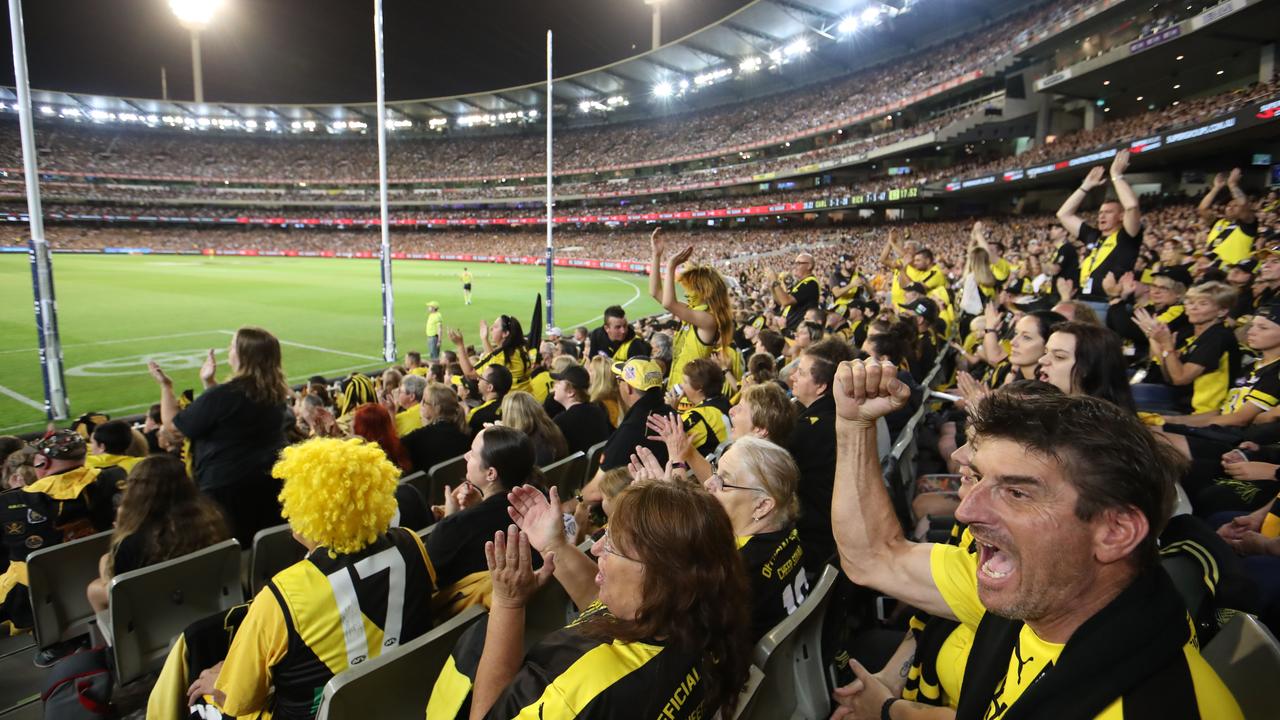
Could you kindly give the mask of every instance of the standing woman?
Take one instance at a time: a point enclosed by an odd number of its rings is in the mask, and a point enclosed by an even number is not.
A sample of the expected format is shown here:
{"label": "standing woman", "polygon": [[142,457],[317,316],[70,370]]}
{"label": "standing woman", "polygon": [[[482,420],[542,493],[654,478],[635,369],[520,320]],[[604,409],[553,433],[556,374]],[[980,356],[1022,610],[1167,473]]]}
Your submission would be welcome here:
{"label": "standing woman", "polygon": [[[684,366],[691,360],[710,357],[717,352],[722,352],[727,359],[736,357],[739,361],[732,370],[735,376],[741,376],[740,355],[730,351],[733,338],[733,310],[727,286],[717,271],[707,266],[688,266],[677,279],[675,270],[692,256],[693,247],[689,246],[669,259],[665,266],[665,282],[662,276],[665,243],[660,237],[660,227],[651,234],[652,260],[650,271],[650,294],[680,321],[681,325],[673,341],[673,353],[667,387],[672,388],[682,383]],[[679,301],[676,296],[675,286],[677,282],[684,288],[688,303]]]}
{"label": "standing woman", "polygon": [[171,380],[155,362],[149,362],[149,370],[161,387],[161,416],[164,427],[177,430],[192,443],[194,476],[197,486],[221,505],[231,525],[232,534],[247,548],[257,531],[283,523],[278,499],[281,483],[271,476],[271,469],[286,441],[286,429],[291,423],[286,405],[290,393],[282,367],[280,345],[276,337],[262,328],[242,327],[234,334],[227,355],[234,376],[225,383],[218,384],[213,349],[199,372],[205,391],[180,413]]}
{"label": "standing woman", "polygon": [[458,362],[465,377],[477,381],[490,364],[504,365],[512,375],[512,390],[528,391],[532,365],[521,324],[514,316],[500,315],[491,326],[481,320],[480,329],[484,352],[476,363],[472,363],[466,351],[465,338],[460,330],[450,329],[447,334],[457,349]]}

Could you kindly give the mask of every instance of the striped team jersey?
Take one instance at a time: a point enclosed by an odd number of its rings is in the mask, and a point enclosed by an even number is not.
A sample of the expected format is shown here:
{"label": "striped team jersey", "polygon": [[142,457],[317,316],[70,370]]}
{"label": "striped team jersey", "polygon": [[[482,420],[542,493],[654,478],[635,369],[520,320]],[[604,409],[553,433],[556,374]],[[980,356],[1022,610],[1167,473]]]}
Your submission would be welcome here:
{"label": "striped team jersey", "polygon": [[[579,718],[586,720],[625,718],[667,718],[673,720],[692,720],[711,716],[703,704],[704,689],[700,659],[653,641],[628,642],[599,640],[583,631],[583,625],[609,611],[597,600],[566,628],[551,633],[529,650],[518,673],[486,716],[490,720],[521,718],[552,720]],[[479,622],[463,634],[437,680],[427,710],[427,720],[449,720],[469,717],[472,685],[485,640],[486,624]]]}
{"label": "striped team jersey", "polygon": [[[276,574],[254,600],[231,645],[215,687],[227,696],[220,710],[233,716],[250,715],[271,705],[272,718],[288,720],[314,718],[326,683],[335,674],[426,633],[432,626],[430,602],[436,576],[418,535],[403,529],[392,529],[359,553],[333,556],[323,547],[315,549],[307,558]],[[268,699],[273,686],[275,699]]]}
{"label": "striped team jersey", "polygon": [[1280,362],[1273,361],[1255,366],[1249,375],[1239,378],[1230,390],[1222,408],[1222,414],[1234,413],[1247,403],[1251,403],[1266,412],[1280,405]]}

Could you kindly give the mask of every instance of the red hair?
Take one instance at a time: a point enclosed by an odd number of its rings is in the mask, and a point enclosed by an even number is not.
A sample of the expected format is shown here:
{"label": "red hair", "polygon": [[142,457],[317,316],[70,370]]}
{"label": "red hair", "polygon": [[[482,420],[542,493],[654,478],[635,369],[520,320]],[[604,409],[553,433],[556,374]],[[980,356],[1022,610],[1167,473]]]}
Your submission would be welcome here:
{"label": "red hair", "polygon": [[404,471],[411,471],[411,462],[407,453],[400,441],[394,425],[394,420],[387,408],[377,403],[365,403],[355,410],[352,426],[354,434],[370,442],[377,443],[389,459]]}

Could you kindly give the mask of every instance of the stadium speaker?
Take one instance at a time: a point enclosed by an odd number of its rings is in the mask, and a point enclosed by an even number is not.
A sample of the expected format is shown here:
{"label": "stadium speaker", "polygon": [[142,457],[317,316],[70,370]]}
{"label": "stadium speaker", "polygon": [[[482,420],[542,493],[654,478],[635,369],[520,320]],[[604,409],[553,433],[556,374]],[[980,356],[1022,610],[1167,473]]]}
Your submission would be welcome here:
{"label": "stadium speaker", "polygon": [[1026,98],[1026,92],[1024,76],[1022,73],[1010,76],[1006,80],[1006,98],[1013,99],[1021,100]]}

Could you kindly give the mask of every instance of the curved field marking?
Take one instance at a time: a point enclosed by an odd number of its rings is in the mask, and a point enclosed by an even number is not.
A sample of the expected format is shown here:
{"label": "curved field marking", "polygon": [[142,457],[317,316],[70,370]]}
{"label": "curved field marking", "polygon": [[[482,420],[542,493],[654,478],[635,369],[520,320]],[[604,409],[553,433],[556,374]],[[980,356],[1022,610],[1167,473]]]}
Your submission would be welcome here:
{"label": "curved field marking", "polygon": [[[63,349],[74,347],[84,347],[115,344],[120,344],[144,341],[217,334],[234,334],[226,330],[207,330],[200,331],[161,335],[78,343],[62,344]],[[39,352],[39,347],[31,348],[0,350],[0,354],[9,354],[29,352]]]}
{"label": "curved field marking", "polygon": [[[610,276],[606,276],[605,279],[620,283],[632,288],[634,292],[633,296],[620,306],[624,308],[628,307],[641,297],[641,288],[632,282],[618,277]],[[584,321],[560,326],[565,327],[589,326],[596,321],[603,319],[603,313],[594,317]]]}

